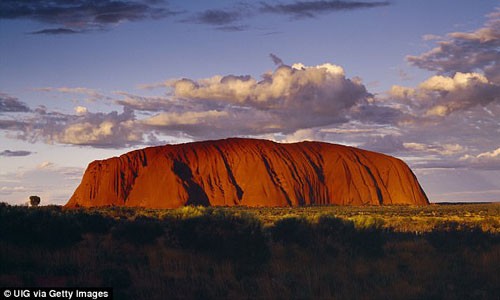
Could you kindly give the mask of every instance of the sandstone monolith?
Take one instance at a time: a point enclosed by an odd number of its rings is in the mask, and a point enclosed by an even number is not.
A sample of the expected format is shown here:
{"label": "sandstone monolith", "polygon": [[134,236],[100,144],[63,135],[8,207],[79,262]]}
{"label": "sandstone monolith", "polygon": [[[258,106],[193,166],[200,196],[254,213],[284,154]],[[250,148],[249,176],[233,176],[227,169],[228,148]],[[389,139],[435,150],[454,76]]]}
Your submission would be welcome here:
{"label": "sandstone monolith", "polygon": [[230,139],[151,147],[130,152],[120,156],[90,163],[80,184],[69,201],[67,207],[123,206],[157,208],[174,208],[186,205],[237,206],[292,206],[329,204],[342,205],[427,205],[429,201],[410,168],[401,160],[387,155],[346,146],[319,142],[304,142],[285,144],[256,139],[230,138]]}

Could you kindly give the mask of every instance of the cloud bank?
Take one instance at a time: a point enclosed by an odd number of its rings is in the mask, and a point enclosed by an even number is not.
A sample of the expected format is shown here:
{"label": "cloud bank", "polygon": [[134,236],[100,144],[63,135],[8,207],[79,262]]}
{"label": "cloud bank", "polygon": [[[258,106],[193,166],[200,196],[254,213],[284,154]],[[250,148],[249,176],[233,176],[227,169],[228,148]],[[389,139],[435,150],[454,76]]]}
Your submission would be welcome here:
{"label": "cloud bank", "polygon": [[230,122],[232,130],[239,129],[248,134],[258,134],[274,132],[292,132],[296,130],[329,124],[346,122],[346,117],[354,106],[364,103],[370,95],[362,83],[357,80],[346,78],[342,68],[332,64],[326,64],[315,66],[305,66],[301,64],[295,64],[291,66],[281,65],[275,71],[263,74],[261,80],[248,76],[238,76],[234,75],[218,76],[199,80],[185,79],[170,81],[166,82],[166,87],[170,88],[174,99],[178,101],[184,101],[188,103],[195,103],[205,109],[227,111],[228,115],[213,120],[215,127],[224,128],[216,122]]}
{"label": "cloud bank", "polygon": [[0,113],[13,112],[29,112],[30,108],[24,103],[20,101],[19,100],[18,98],[10,96],[4,93],[0,93]]}
{"label": "cloud bank", "polygon": [[320,14],[337,11],[353,10],[386,6],[391,3],[387,1],[378,2],[358,1],[298,1],[288,4],[271,4],[263,2],[260,9],[261,12],[278,14],[287,15],[298,18],[309,17],[315,17]]}
{"label": "cloud bank", "polygon": [[477,155],[473,155],[467,154],[461,157],[460,160],[469,164],[476,168],[490,170],[496,170],[500,169],[500,147],[496,149],[491,151],[481,153]]}
{"label": "cloud bank", "polygon": [[484,26],[471,32],[452,32],[444,38],[433,35],[424,36],[425,40],[437,43],[437,47],[420,55],[406,57],[412,65],[438,73],[425,80],[415,87],[394,86],[378,100],[403,113],[396,124],[400,134],[391,140],[397,139],[399,143],[385,143],[385,145],[392,145],[393,151],[409,157],[418,169],[435,168],[458,168],[500,170],[500,166],[497,154],[500,143],[499,139],[500,125],[498,121],[500,114],[500,67],[498,63],[500,59],[500,13],[499,9],[488,15]]}
{"label": "cloud bank", "polygon": [[[9,130],[11,136],[28,141],[116,148],[147,143],[157,135],[186,135],[194,139],[201,139],[209,137],[217,138],[236,135],[255,135],[273,133],[292,133],[298,130],[348,122],[351,115],[359,114],[360,107],[369,105],[368,100],[371,96],[359,79],[346,77],[342,67],[328,63],[315,66],[306,66],[302,64],[287,65],[281,64],[274,71],[265,73],[259,79],[246,75],[218,75],[204,79],[187,79],[168,80],[162,85],[168,96],[147,97],[118,92],[113,97],[122,97],[112,101],[123,107],[123,112],[95,113],[83,106],[75,106],[74,114],[49,111],[43,107],[39,107],[26,117],[13,120],[1,120],[2,129]],[[77,93],[99,99],[110,99],[92,89],[63,87],[38,89],[52,93]],[[30,110],[13,100],[9,100],[8,108],[25,111]]]}
{"label": "cloud bank", "polygon": [[390,5],[389,1],[297,1],[289,3],[261,2],[258,6],[245,2],[238,3],[229,8],[211,8],[200,12],[176,11],[170,9],[168,3],[162,0],[58,0],[54,1],[46,0],[2,0],[0,4],[0,20],[28,19],[53,26],[30,32],[35,35],[64,35],[85,33],[90,31],[107,29],[125,22],[132,22],[159,19],[180,15],[189,15],[178,21],[211,26],[215,29],[225,31],[241,31],[250,28],[244,24],[245,19],[265,14],[289,15],[294,19],[306,17],[315,17],[320,14],[342,11],[372,8]]}
{"label": "cloud bank", "polygon": [[176,13],[168,9],[163,1],[133,0],[102,0],[98,1],[86,0],[58,0],[54,1],[44,0],[26,0],[22,1],[14,0],[2,0],[0,3],[0,19],[28,19],[37,21],[46,24],[52,24],[58,26],[57,28],[50,28],[32,32],[35,34],[73,34],[89,30],[102,29],[127,21],[138,21],[148,19],[157,19],[166,17]]}
{"label": "cloud bank", "polygon": [[500,103],[500,85],[490,81],[487,77],[479,73],[465,73],[457,72],[451,77],[439,75],[433,76],[423,82],[416,88],[411,88],[399,86],[393,86],[389,93],[390,96],[410,105],[414,111],[425,116],[437,116],[442,117],[459,110],[466,110],[476,106],[486,106],[492,103]]}
{"label": "cloud bank", "polygon": [[[269,54],[276,68],[258,77],[232,74],[216,75],[203,79],[189,78],[169,79],[160,84],[149,85],[149,92],[160,89],[160,96],[146,96],[114,91],[111,96],[85,87],[53,87],[38,89],[43,92],[82,95],[93,101],[106,101],[116,106],[109,112],[95,112],[85,106],[75,105],[74,110],[66,113],[50,111],[43,107],[30,108],[16,98],[5,94],[0,96],[0,127],[9,137],[34,142],[55,143],[102,148],[120,148],[163,143],[170,139],[195,140],[239,136],[262,137],[286,142],[310,139],[330,141],[397,155],[406,159],[418,170],[438,168],[500,169],[498,162],[500,101],[500,85],[495,76],[498,72],[498,50],[492,46],[498,44],[498,13],[492,13],[482,28],[471,32],[454,32],[441,41],[435,36],[427,36],[427,40],[439,46],[432,51],[408,58],[413,65],[437,72],[414,87],[394,86],[384,94],[375,95],[369,92],[360,78],[347,77],[342,67],[331,63],[309,66],[299,63],[287,65],[276,54]],[[214,26],[230,25],[234,23],[230,17],[219,21],[214,17],[212,22]],[[454,56],[467,53],[462,63]]]}
{"label": "cloud bank", "polygon": [[237,11],[221,10],[211,9],[199,13],[191,20],[202,24],[215,25],[225,25],[233,23],[241,19],[241,14]]}
{"label": "cloud bank", "polygon": [[416,56],[408,56],[407,59],[411,64],[424,69],[450,75],[459,72],[465,73],[472,72],[483,71],[485,76],[491,81],[500,84],[500,51],[498,50],[500,46],[500,7],[496,11],[488,15],[488,18],[484,26],[472,32],[457,32],[449,33],[446,39],[438,41],[438,46],[427,52]]}
{"label": "cloud bank", "polygon": [[28,156],[32,154],[34,152],[29,151],[19,150],[5,150],[0,152],[0,156],[9,157],[19,157]]}
{"label": "cloud bank", "polygon": [[214,26],[215,29],[229,31],[240,31],[250,28],[244,24],[245,19],[266,15],[284,15],[292,17],[292,20],[306,17],[311,18],[315,17],[321,14],[325,14],[334,12],[355,10],[385,6],[390,5],[390,2],[386,1],[371,2],[369,1],[297,1],[289,3],[281,3],[261,1],[258,5],[253,5],[249,3],[240,2],[234,8],[218,9],[208,9],[191,15],[190,17],[183,20],[185,22]]}

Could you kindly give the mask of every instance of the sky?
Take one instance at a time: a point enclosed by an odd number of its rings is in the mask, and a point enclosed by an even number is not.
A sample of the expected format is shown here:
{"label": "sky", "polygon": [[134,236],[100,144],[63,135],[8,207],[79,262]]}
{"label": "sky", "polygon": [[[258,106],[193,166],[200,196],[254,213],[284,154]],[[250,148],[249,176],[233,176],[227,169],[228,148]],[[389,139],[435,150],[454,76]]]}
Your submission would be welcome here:
{"label": "sky", "polygon": [[79,183],[86,167],[91,161],[120,155],[131,150],[150,146],[238,136],[289,142],[315,140],[341,144],[384,153],[403,159],[412,169],[432,202],[500,201],[500,1],[485,0],[296,1],[292,0],[234,1],[91,0],[1,0],[0,5],[0,202],[23,205],[31,195],[40,195],[43,204],[65,204]]}

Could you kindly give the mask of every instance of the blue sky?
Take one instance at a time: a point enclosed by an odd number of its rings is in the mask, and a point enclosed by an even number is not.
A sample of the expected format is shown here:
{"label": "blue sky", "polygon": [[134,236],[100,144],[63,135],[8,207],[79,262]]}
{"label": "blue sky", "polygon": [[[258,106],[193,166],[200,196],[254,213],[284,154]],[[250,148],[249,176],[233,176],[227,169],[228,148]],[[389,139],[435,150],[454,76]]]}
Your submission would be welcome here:
{"label": "blue sky", "polygon": [[239,136],[265,138],[284,142],[318,140],[355,146],[400,157],[411,166],[432,201],[498,201],[500,197],[500,32],[499,2],[486,0],[392,1],[167,1],[149,0],[89,1],[85,0],[23,1],[5,0],[0,5],[0,201],[16,204],[24,203],[31,194],[41,195],[43,203],[64,204],[75,189],[87,164],[92,160],[105,158],[150,145]]}

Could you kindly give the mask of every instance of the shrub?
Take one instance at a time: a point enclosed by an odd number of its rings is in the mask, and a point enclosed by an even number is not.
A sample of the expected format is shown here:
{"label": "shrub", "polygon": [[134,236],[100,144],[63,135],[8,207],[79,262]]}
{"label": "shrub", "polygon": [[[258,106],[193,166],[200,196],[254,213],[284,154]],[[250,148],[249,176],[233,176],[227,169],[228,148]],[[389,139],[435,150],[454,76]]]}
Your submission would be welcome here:
{"label": "shrub", "polygon": [[28,209],[24,207],[7,207],[2,210],[0,220],[0,239],[14,242],[21,245],[40,244],[51,247],[61,247],[71,245],[81,240],[81,229],[72,216],[61,213],[60,209],[55,209],[50,207],[38,209]]}
{"label": "shrub", "polygon": [[492,243],[498,243],[498,235],[490,234],[483,231],[478,225],[474,226],[465,226],[455,221],[438,222],[431,232],[426,235],[427,240],[431,243],[434,248],[443,251],[455,251],[465,248],[463,247],[474,248],[486,248]]}
{"label": "shrub", "polygon": [[105,287],[122,288],[126,288],[132,285],[131,275],[127,269],[123,268],[113,267],[115,268],[109,268],[102,270],[100,275],[102,279],[101,284]]}
{"label": "shrub", "polygon": [[42,199],[38,196],[31,196],[29,197],[30,201],[30,205],[34,207],[36,207],[40,204],[41,200]]}
{"label": "shrub", "polygon": [[331,254],[333,254],[349,246],[350,240],[355,233],[355,228],[353,222],[334,217],[332,216],[324,215],[319,217],[314,225],[314,230],[316,237],[317,241],[314,243],[318,246],[321,246]]}
{"label": "shrub", "polygon": [[195,217],[179,220],[175,224],[171,224],[169,232],[175,235],[180,247],[207,254],[218,259],[229,259],[242,263],[257,264],[265,262],[269,257],[269,249],[260,221],[249,215],[237,215],[226,213],[221,210],[217,210],[207,209],[203,215]]}
{"label": "shrub", "polygon": [[122,220],[112,228],[111,233],[114,239],[128,242],[132,244],[138,245],[151,244],[155,242],[158,237],[162,235],[164,231],[161,225],[158,220],[143,217],[139,217],[132,221],[128,220]]}
{"label": "shrub", "polygon": [[174,210],[172,214],[175,217],[182,219],[200,217],[205,214],[206,210],[206,208],[202,206],[185,206]]}
{"label": "shrub", "polygon": [[373,216],[369,215],[358,215],[351,218],[350,218],[353,222],[356,229],[361,230],[381,230],[386,222],[380,217]]}
{"label": "shrub", "polygon": [[100,233],[102,234],[107,233],[112,226],[114,222],[112,218],[104,216],[102,214],[83,211],[79,211],[74,214],[74,218],[77,223],[81,228],[82,232],[89,233]]}
{"label": "shrub", "polygon": [[312,235],[312,229],[309,222],[306,219],[298,217],[286,217],[275,222],[274,226],[270,227],[269,230],[273,241],[281,243],[285,245],[294,244],[304,247],[308,246],[310,244]]}

